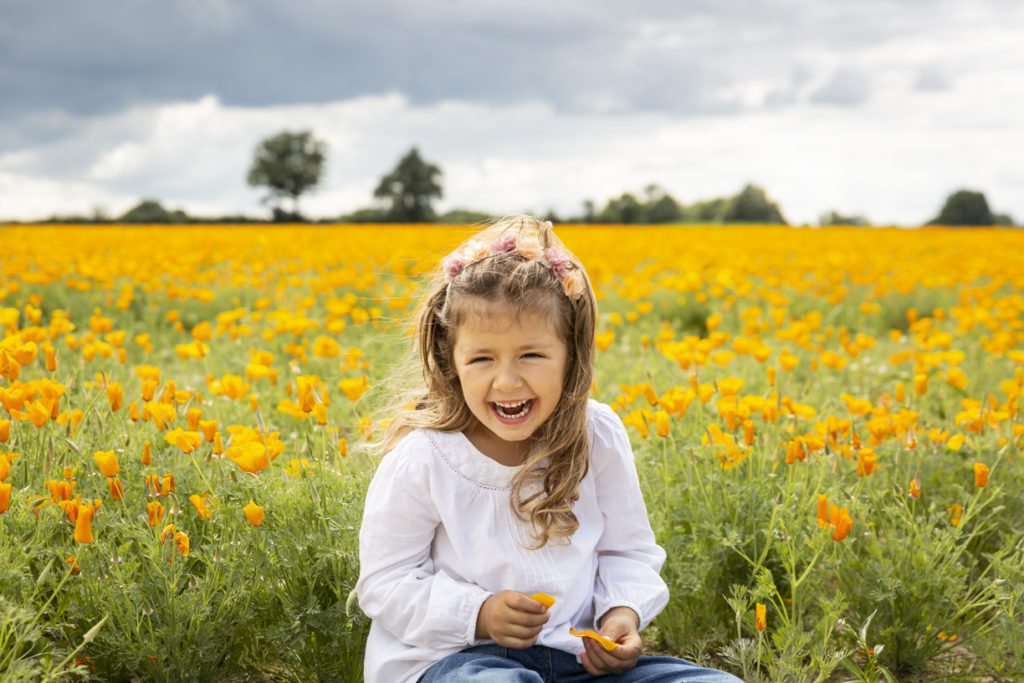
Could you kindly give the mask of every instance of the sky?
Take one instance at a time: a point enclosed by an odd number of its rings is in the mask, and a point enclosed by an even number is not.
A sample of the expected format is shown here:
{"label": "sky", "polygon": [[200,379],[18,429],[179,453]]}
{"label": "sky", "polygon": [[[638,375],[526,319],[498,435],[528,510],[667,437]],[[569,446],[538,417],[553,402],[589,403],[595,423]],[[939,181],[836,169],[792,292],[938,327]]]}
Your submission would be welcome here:
{"label": "sky", "polygon": [[326,171],[318,188],[302,198],[301,211],[325,219],[374,205],[373,189],[411,147],[442,169],[444,195],[437,209],[466,208],[498,214],[521,211],[577,216],[588,198],[601,207],[609,198],[657,184],[684,204],[737,193],[747,182],[762,186],[792,224],[815,224],[825,211],[864,215],[875,224],[919,225],[937,214],[946,196],[959,188],[982,191],[993,210],[1024,222],[1024,4],[1018,0],[555,0],[288,0],[0,0],[0,219],[28,220],[68,214],[120,214],[146,197],[199,216],[236,213],[265,217],[264,191],[245,184],[258,141],[283,130],[310,130],[328,144]]}

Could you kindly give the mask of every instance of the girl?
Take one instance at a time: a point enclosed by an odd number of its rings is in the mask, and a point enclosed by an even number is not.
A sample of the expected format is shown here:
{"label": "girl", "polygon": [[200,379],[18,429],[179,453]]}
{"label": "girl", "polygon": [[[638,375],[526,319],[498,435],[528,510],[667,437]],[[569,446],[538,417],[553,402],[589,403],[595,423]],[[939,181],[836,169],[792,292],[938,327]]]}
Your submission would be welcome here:
{"label": "girl", "polygon": [[[665,557],[649,526],[629,442],[621,422],[608,406],[592,401],[596,301],[583,267],[553,234],[550,223],[519,216],[503,219],[470,240],[443,261],[443,274],[417,317],[417,340],[425,383],[409,410],[400,410],[389,425],[382,444],[385,454],[368,490],[360,536],[361,573],[356,589],[360,606],[372,620],[365,658],[365,680],[370,683],[465,681],[583,681],[609,673],[607,681],[737,681],[732,676],[673,658],[641,656],[641,631],[667,603],[669,591],[658,574]],[[591,630],[592,636],[576,636],[577,629]]]}

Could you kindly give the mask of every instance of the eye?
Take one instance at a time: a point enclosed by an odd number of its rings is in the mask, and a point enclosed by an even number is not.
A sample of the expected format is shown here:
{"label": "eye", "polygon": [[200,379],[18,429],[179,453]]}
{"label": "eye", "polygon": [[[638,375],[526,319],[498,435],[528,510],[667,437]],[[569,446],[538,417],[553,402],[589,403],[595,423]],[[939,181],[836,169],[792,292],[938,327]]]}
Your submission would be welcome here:
{"label": "eye", "polygon": [[469,364],[473,364],[487,361],[490,358],[486,357],[484,357],[480,356],[482,357],[477,357],[471,358],[468,362]]}
{"label": "eye", "polygon": [[523,358],[544,358],[543,354],[532,352],[530,353],[524,354]]}

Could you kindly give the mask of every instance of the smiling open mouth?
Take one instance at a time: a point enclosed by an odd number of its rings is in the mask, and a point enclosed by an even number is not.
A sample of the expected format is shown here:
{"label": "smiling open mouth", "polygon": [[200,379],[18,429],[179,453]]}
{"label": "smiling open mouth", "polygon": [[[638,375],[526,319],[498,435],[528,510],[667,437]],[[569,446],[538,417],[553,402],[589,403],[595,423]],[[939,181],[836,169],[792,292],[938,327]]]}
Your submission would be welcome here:
{"label": "smiling open mouth", "polygon": [[499,417],[512,420],[521,418],[526,416],[532,408],[533,399],[528,399],[523,401],[509,402],[494,402],[493,404],[496,412]]}

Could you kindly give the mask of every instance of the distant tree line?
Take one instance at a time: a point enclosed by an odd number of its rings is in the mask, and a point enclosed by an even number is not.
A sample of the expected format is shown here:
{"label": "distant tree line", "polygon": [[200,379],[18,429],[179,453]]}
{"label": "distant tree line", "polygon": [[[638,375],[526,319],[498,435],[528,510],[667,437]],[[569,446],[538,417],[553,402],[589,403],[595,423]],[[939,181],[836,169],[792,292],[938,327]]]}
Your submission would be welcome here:
{"label": "distant tree line", "polygon": [[567,217],[566,222],[632,224],[654,224],[694,222],[699,223],[748,223],[787,224],[778,205],[769,198],[761,187],[751,184],[746,185],[737,195],[700,201],[688,206],[678,201],[657,184],[646,186],[642,198],[628,192],[611,199],[599,211],[591,199],[584,202],[582,215]]}
{"label": "distant tree line", "polygon": [[[284,131],[262,140],[256,147],[246,180],[249,185],[267,189],[263,202],[272,206],[269,220],[240,215],[209,217],[192,217],[180,209],[167,209],[154,199],[144,199],[119,217],[112,218],[99,208],[89,216],[53,216],[48,222],[81,223],[238,223],[307,221],[300,210],[300,197],[318,187],[323,176],[327,155],[327,145],[308,130],[294,132]],[[601,209],[591,200],[583,201],[582,214],[560,217],[550,211],[546,217],[555,222],[594,224],[752,223],[787,225],[779,205],[758,185],[748,184],[736,195],[702,200],[686,206],[657,184],[649,184],[640,196],[627,192],[609,199]],[[443,197],[440,167],[423,159],[414,146],[380,180],[373,194],[378,205],[359,209],[351,213],[322,219],[317,222],[476,223],[492,218],[490,213],[467,209],[456,209],[440,214],[434,208],[433,202]],[[1014,225],[1011,216],[992,212],[983,193],[961,188],[949,195],[935,218],[927,221],[927,225],[971,226]],[[868,226],[870,221],[860,214],[845,214],[832,210],[819,216],[819,225]]]}

